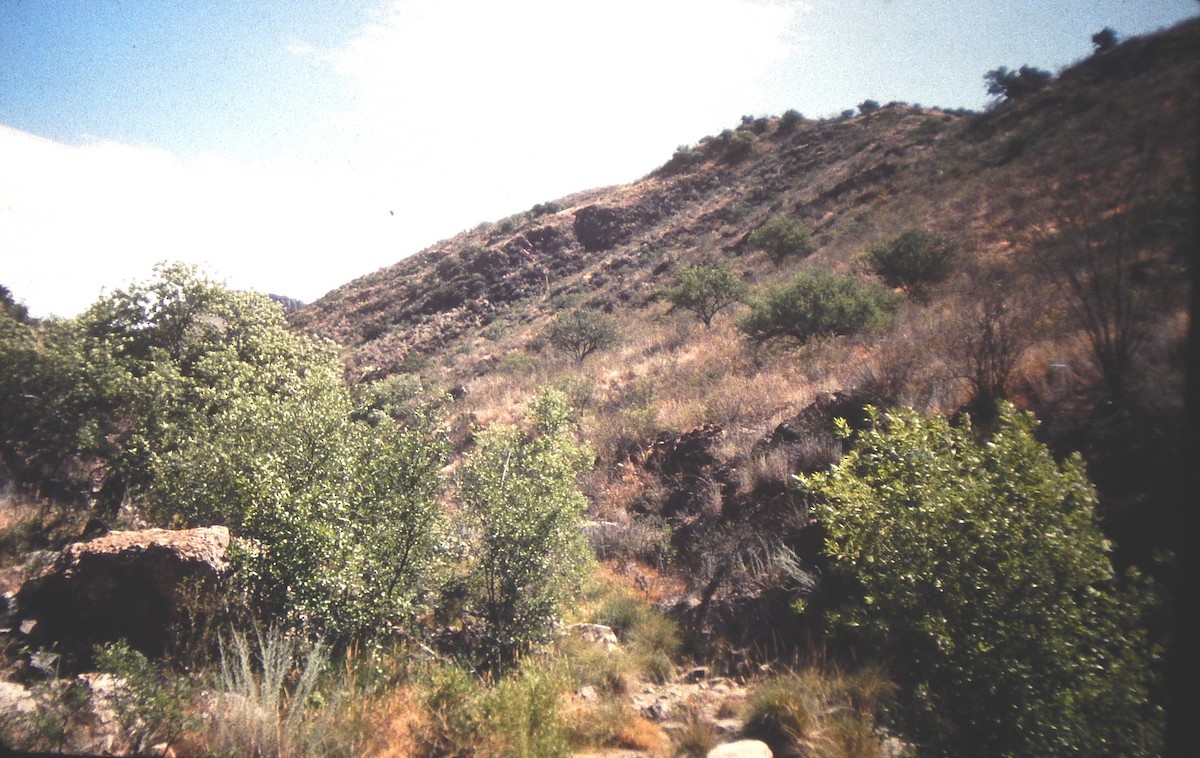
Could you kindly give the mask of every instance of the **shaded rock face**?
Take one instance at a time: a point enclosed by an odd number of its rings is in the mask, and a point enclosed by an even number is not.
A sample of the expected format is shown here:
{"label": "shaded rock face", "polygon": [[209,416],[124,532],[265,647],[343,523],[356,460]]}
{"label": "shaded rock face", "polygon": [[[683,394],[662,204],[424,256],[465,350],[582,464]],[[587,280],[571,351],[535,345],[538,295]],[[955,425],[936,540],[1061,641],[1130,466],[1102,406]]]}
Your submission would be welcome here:
{"label": "shaded rock face", "polygon": [[612,207],[593,204],[579,209],[574,216],[573,229],[576,238],[585,251],[596,252],[608,250],[629,242],[638,231],[651,225],[663,217],[666,211],[665,202],[661,197],[649,196],[637,205]]}
{"label": "shaded rock face", "polygon": [[817,456],[800,456],[794,461],[796,470],[802,473],[811,474],[824,469],[835,461],[821,455],[821,446],[830,449],[840,448],[844,454],[853,444],[853,440],[837,440],[833,433],[836,419],[841,418],[846,420],[851,430],[860,431],[871,426],[864,408],[868,405],[887,406],[884,400],[867,391],[853,390],[845,392],[822,393],[808,406],[795,416],[779,424],[768,437],[756,446],[756,452],[761,453],[784,446],[816,446]]}
{"label": "shaded rock face", "polygon": [[182,589],[191,584],[217,581],[228,573],[227,552],[231,534],[224,525],[176,531],[161,529],[115,532],[91,541],[71,545],[62,551],[49,574],[24,584],[17,599],[21,619],[35,620],[30,635],[36,642],[49,641],[59,643],[64,649],[86,651],[93,644],[122,639],[151,657],[160,654],[167,644],[172,623],[176,620]]}
{"label": "shaded rock face", "polygon": [[671,493],[662,509],[662,516],[720,516],[723,503],[729,501],[736,489],[736,479],[733,471],[714,451],[724,434],[722,426],[709,424],[682,434],[661,433],[644,459],[643,467],[671,484]]}

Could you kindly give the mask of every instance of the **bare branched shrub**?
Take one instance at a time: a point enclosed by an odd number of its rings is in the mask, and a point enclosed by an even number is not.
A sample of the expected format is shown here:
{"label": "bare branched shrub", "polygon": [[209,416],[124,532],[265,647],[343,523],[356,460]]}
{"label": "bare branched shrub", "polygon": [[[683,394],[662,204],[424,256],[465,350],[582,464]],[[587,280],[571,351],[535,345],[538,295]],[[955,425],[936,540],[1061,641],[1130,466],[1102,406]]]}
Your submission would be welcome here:
{"label": "bare branched shrub", "polygon": [[986,269],[970,275],[971,286],[957,309],[960,319],[950,325],[948,336],[947,353],[959,376],[970,384],[974,405],[991,407],[998,400],[1009,397],[1013,375],[1023,355],[1036,336],[1035,315],[1030,287],[1019,284],[1014,286],[1012,273],[994,269]]}

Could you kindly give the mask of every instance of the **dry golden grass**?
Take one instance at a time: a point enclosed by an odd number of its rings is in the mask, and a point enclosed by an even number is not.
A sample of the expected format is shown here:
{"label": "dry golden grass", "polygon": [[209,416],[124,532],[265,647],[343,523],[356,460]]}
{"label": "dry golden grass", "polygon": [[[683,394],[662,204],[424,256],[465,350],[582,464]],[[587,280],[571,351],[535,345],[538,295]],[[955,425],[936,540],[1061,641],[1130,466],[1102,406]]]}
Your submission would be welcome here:
{"label": "dry golden grass", "polygon": [[410,758],[417,755],[421,742],[420,736],[428,726],[428,714],[422,707],[418,693],[407,687],[401,687],[393,691],[380,701],[366,704],[363,720],[364,732],[369,736],[362,746],[362,755],[378,758]]}

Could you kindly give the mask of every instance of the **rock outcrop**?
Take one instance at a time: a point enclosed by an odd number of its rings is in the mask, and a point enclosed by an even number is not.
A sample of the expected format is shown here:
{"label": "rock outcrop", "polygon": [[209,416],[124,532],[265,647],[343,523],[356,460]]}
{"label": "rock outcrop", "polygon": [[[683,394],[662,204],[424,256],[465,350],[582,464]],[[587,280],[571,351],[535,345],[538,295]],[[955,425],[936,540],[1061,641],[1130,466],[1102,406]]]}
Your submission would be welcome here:
{"label": "rock outcrop", "polygon": [[97,643],[122,639],[151,657],[164,651],[173,622],[177,621],[182,591],[201,583],[218,581],[228,573],[227,551],[230,540],[229,530],[223,526],[178,530],[159,529],[113,532],[94,540],[70,545],[61,552],[49,574],[25,583],[17,597],[17,611],[28,636],[34,643],[55,642],[64,650],[85,650]]}

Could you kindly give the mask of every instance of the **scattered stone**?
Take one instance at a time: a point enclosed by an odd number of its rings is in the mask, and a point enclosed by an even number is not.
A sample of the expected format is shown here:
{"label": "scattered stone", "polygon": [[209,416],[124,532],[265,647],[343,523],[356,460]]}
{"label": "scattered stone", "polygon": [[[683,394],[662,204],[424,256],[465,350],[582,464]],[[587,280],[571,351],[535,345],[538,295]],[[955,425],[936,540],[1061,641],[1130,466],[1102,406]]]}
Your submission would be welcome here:
{"label": "scattered stone", "polygon": [[698,683],[703,682],[708,678],[709,668],[705,666],[699,666],[692,669],[685,675],[684,680],[689,683]]}
{"label": "scattered stone", "polygon": [[647,718],[654,721],[664,721],[670,716],[672,709],[670,701],[665,698],[661,698],[655,702],[642,708],[642,714]]}
{"label": "scattered stone", "polygon": [[16,682],[0,681],[0,716],[8,720],[15,716],[33,714],[36,710],[36,704],[33,694]]}
{"label": "scattered stone", "polygon": [[595,688],[590,685],[586,685],[577,690],[577,695],[582,699],[586,701],[594,701],[598,698],[598,694]]}
{"label": "scattered stone", "polygon": [[60,655],[51,651],[38,650],[31,653],[29,657],[29,669],[45,679],[52,679],[56,678],[60,661]]}
{"label": "scattered stone", "polygon": [[597,624],[578,623],[567,628],[569,633],[586,642],[601,645],[607,650],[613,650],[619,646],[619,642],[611,627]]}
{"label": "scattered stone", "polygon": [[726,743],[718,746],[707,752],[707,758],[773,758],[773,753],[766,743],[756,740],[741,740],[736,742]]}

